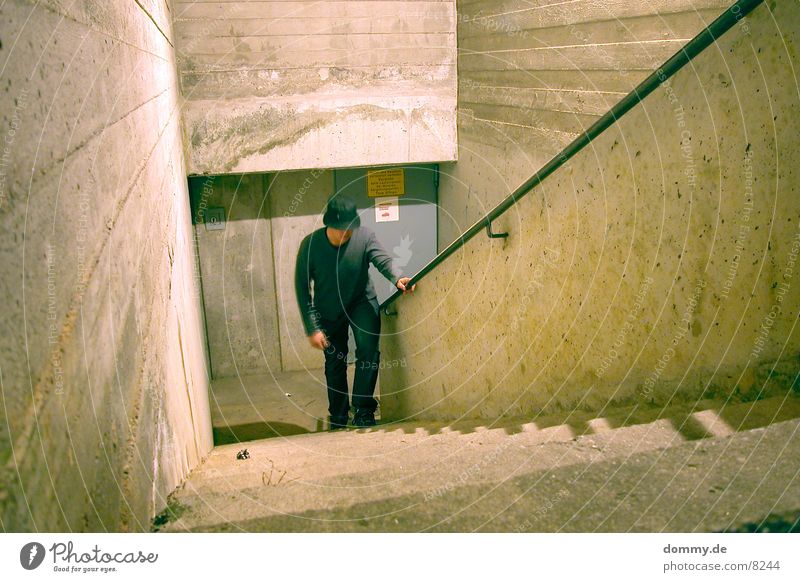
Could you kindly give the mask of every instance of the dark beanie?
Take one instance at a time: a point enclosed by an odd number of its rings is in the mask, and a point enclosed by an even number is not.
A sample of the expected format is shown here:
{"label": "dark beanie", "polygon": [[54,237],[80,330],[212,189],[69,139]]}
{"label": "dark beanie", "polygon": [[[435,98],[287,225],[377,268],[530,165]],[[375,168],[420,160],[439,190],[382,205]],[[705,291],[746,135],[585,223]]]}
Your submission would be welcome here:
{"label": "dark beanie", "polygon": [[360,226],[360,218],[358,214],[355,202],[349,197],[342,195],[334,195],[328,202],[323,218],[323,225],[331,227],[340,230],[349,230],[354,229]]}

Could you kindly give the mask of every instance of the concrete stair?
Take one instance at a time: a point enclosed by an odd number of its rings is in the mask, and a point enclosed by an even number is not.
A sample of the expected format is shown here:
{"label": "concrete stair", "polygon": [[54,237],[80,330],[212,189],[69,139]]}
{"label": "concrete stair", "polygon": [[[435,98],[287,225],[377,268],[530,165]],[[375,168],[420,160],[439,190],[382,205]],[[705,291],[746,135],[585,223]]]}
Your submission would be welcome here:
{"label": "concrete stair", "polygon": [[[153,522],[156,531],[716,531],[760,524],[769,516],[792,520],[800,507],[800,480],[797,461],[800,455],[800,397],[791,395],[744,403],[701,402],[662,408],[633,407],[608,409],[599,414],[577,412],[531,419],[502,419],[497,423],[411,421],[365,429],[294,435],[216,447],[209,456],[170,497],[167,510]],[[236,453],[246,447],[250,458],[237,461]]]}

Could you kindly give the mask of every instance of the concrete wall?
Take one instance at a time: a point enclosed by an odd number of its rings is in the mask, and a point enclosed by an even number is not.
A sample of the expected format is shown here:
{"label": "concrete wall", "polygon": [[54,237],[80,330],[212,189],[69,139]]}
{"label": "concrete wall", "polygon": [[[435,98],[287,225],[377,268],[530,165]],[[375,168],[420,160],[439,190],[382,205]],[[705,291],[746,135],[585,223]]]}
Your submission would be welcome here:
{"label": "concrete wall", "polygon": [[212,447],[202,325],[177,104],[178,90],[169,13],[163,1],[113,2],[102,0],[80,2],[10,0],[2,5],[2,159],[0,181],[0,266],[4,313],[0,321],[0,478],[0,514],[4,531],[87,531],[148,530],[152,516],[164,507],[165,498]]}
{"label": "concrete wall", "polygon": [[[272,245],[268,177],[263,174],[199,177],[191,179],[190,184],[202,280],[203,300],[212,373],[214,379],[233,376],[270,373],[281,370],[281,364]],[[224,230],[208,229],[206,223],[206,210],[215,208],[224,210]]]}
{"label": "concrete wall", "polygon": [[456,53],[454,0],[241,1],[221,2],[194,0],[175,2],[175,30],[182,92],[185,102],[184,119],[190,174],[215,174],[455,160]]}
{"label": "concrete wall", "polygon": [[442,166],[442,173],[450,173],[454,179],[442,182],[440,193],[440,248],[447,244],[549,160],[731,4],[733,0],[655,0],[635,3],[628,0],[583,0],[561,3],[520,0],[459,0],[458,5],[458,123],[459,163]]}
{"label": "concrete wall", "polygon": [[[496,230],[511,232],[506,241],[477,236],[420,282],[416,293],[398,301],[399,317],[385,317],[384,357],[406,357],[409,366],[381,371],[382,408],[387,418],[479,416],[488,419],[553,409],[599,409],[608,402],[663,403],[675,398],[753,398],[798,387],[800,335],[797,328],[800,297],[800,197],[798,190],[800,95],[796,73],[800,68],[800,3],[782,2],[759,8],[546,181],[497,221]],[[505,177],[500,149],[478,150],[488,163],[482,168],[459,160],[457,179],[476,188],[476,199],[497,195],[486,183]],[[488,166],[496,168],[489,177],[479,175]]]}

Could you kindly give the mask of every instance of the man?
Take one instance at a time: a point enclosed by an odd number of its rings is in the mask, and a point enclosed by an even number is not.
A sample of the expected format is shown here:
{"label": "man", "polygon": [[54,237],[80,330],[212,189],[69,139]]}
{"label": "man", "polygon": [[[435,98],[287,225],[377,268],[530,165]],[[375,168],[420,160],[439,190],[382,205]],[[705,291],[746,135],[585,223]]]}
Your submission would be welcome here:
{"label": "man", "polygon": [[[377,402],[373,396],[378,375],[380,323],[379,308],[374,288],[369,277],[369,264],[373,265],[402,292],[413,292],[415,286],[405,289],[411,277],[404,277],[394,268],[391,256],[384,250],[371,229],[361,226],[355,203],[347,197],[334,195],[328,202],[323,218],[323,227],[306,236],[301,243],[297,256],[295,279],[296,294],[305,331],[311,345],[325,352],[325,368],[331,429],[346,428],[350,406],[347,375],[348,327],[352,328],[356,346],[356,367],[352,400],[355,411],[352,425],[358,427],[374,426]],[[313,299],[310,293],[313,281]]]}

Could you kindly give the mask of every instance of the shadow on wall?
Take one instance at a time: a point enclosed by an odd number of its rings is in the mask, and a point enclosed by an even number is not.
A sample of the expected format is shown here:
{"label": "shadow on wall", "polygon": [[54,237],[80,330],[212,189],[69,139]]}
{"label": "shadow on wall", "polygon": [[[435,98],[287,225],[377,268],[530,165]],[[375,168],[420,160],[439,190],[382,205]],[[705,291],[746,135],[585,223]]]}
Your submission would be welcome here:
{"label": "shadow on wall", "polygon": [[197,274],[201,284],[212,379],[262,373],[281,369],[277,308],[272,246],[268,177],[265,173],[233,176],[191,177],[189,183],[193,226],[199,269]]}
{"label": "shadow on wall", "polygon": [[[301,204],[309,187],[327,170],[310,170],[293,172],[233,174],[225,175],[189,176],[189,186],[193,225],[205,225],[206,230],[224,230],[226,222],[253,220],[268,220],[274,217],[275,208],[271,205],[271,197],[278,196],[295,200],[283,211],[292,216],[312,216],[323,212],[327,198],[317,200],[319,205]],[[288,181],[299,184],[295,192],[281,186]]]}

